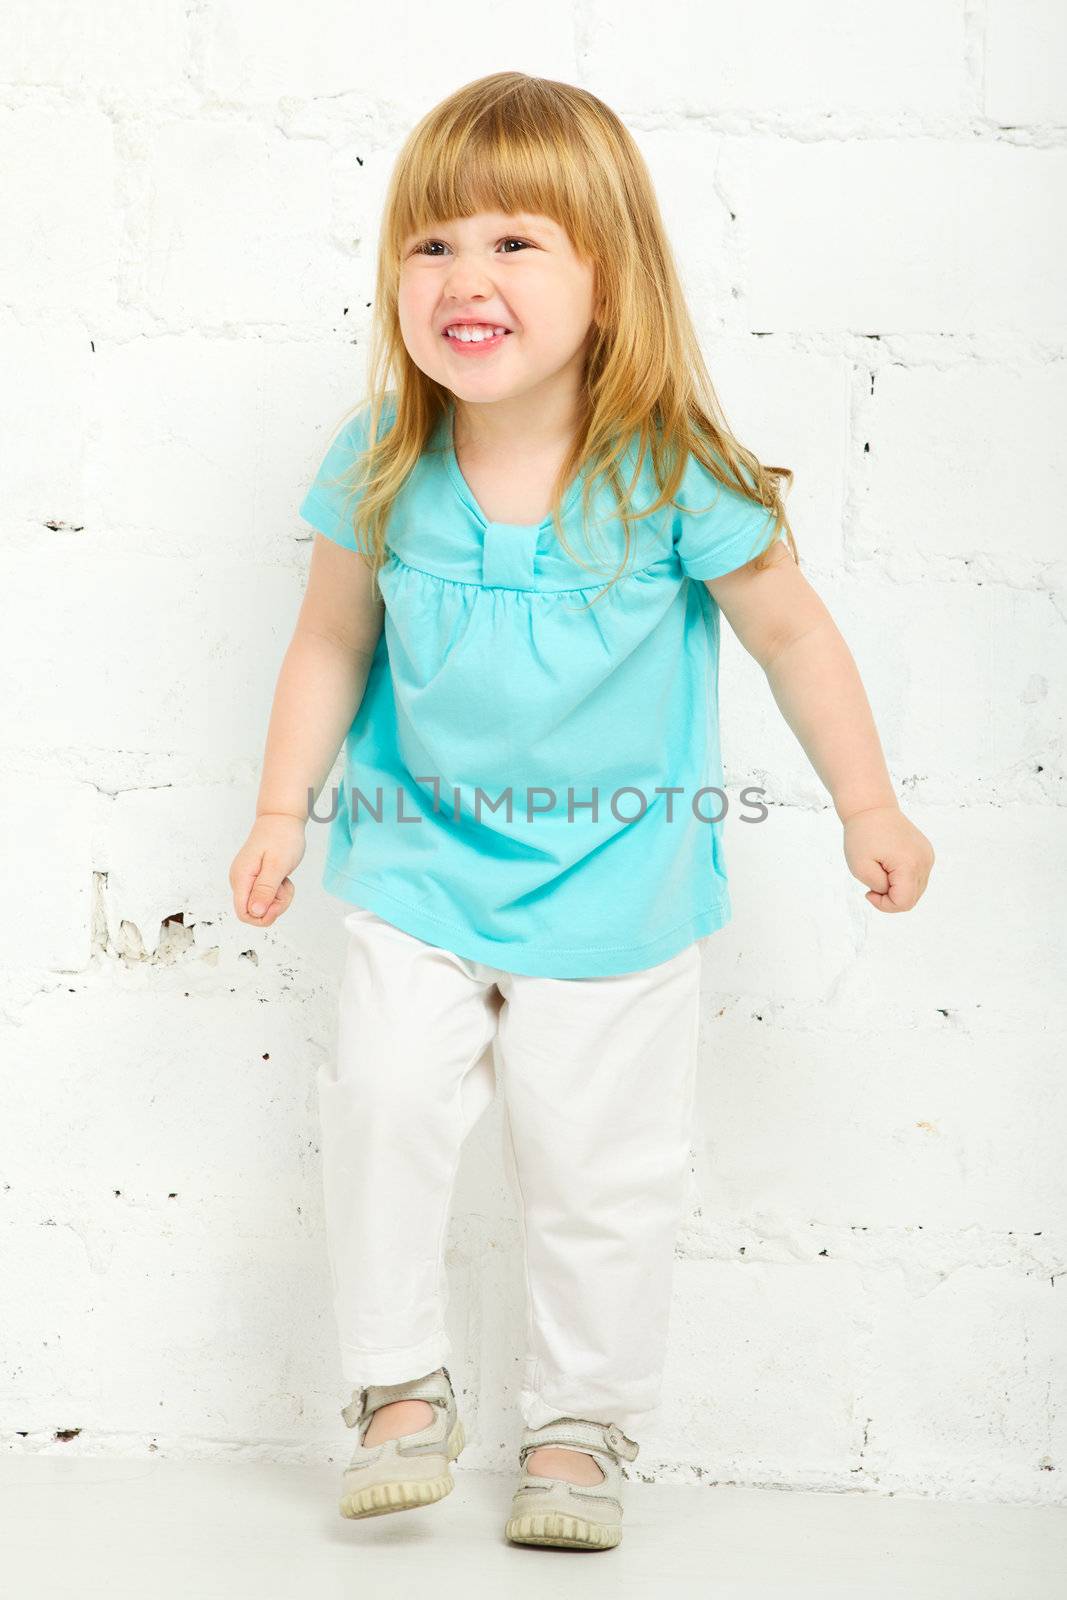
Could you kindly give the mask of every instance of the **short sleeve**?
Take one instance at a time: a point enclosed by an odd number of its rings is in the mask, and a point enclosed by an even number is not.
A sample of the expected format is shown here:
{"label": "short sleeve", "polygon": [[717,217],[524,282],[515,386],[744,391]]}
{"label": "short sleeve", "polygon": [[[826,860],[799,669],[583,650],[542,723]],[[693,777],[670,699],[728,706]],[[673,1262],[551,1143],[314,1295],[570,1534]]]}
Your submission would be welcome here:
{"label": "short sleeve", "polygon": [[[775,520],[774,512],[745,496],[740,490],[721,483],[692,453],[688,459],[682,483],[675,496],[676,505],[692,509],[674,510],[674,546],[686,576],[701,580],[713,580],[743,566],[765,548]],[[784,527],[778,537],[785,538]]]}
{"label": "short sleeve", "polygon": [[[299,516],[331,540],[353,551],[358,550],[353,528],[353,516],[359,496],[353,492],[356,463],[366,448],[369,440],[370,406],[368,401],[341,428],[331,443],[299,507]],[[388,406],[383,416],[383,426],[387,429],[392,418],[392,408]]]}

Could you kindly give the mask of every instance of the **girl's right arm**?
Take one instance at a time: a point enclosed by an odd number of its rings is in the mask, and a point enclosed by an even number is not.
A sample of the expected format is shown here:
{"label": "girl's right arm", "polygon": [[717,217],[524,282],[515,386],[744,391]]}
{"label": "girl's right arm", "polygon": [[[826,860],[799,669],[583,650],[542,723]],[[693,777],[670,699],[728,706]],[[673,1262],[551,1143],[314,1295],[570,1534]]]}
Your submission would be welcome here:
{"label": "girl's right arm", "polygon": [[239,921],[269,927],[288,907],[296,890],[289,876],[305,853],[309,790],[317,798],[361,703],[384,620],[384,607],[375,588],[369,561],[316,532],[307,586],[294,631],[279,673],[269,723],[254,825],[230,868],[229,880]]}

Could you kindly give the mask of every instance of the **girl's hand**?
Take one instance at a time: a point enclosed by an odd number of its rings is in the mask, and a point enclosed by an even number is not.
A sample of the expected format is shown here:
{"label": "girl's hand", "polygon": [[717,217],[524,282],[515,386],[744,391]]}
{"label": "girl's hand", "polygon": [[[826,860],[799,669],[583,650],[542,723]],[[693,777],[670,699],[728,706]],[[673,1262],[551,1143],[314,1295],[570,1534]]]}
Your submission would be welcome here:
{"label": "girl's hand", "polygon": [[870,886],[866,898],[871,905],[884,912],[899,912],[911,909],[925,890],[935,857],[929,839],[895,806],[882,806],[858,812],[845,819],[843,844],[846,861],[853,876]]}
{"label": "girl's hand", "polygon": [[296,889],[288,874],[296,869],[306,849],[305,824],[293,815],[263,813],[257,817],[247,840],[234,859],[229,875],[236,913],[240,921],[259,927],[270,927],[290,905]]}

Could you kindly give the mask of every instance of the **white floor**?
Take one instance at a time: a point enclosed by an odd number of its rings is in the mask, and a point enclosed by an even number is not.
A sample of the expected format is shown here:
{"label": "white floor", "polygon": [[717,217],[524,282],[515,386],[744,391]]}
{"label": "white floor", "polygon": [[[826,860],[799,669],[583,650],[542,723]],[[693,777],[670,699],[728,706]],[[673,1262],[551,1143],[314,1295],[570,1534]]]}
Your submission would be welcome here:
{"label": "white floor", "polygon": [[7,1600],[128,1600],[351,1600],[357,1596],[428,1596],[578,1597],[668,1595],[675,1600],[959,1600],[1063,1600],[1067,1592],[1067,1510],[869,1496],[627,1485],[623,1543],[611,1551],[571,1552],[510,1545],[502,1531],[512,1487],[510,1477],[455,1468],[456,1489],[437,1505],[353,1523],[336,1511],[338,1469],[33,1456],[0,1458],[0,1590]]}

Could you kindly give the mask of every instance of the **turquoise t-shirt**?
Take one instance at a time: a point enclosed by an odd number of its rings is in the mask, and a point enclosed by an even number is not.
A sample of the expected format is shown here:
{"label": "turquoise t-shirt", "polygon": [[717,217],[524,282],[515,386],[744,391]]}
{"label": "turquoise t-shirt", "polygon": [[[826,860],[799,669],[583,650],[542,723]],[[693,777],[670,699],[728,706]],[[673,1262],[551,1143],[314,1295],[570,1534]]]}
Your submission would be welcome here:
{"label": "turquoise t-shirt", "polygon": [[[386,614],[362,701],[346,739],[343,788],[319,795],[319,815],[337,798],[322,885],[430,944],[495,967],[527,975],[572,978],[618,975],[661,963],[731,920],[720,817],[723,780],[718,728],[719,609],[702,582],[742,566],[764,546],[773,514],[718,481],[691,456],[676,502],[708,510],[684,514],[670,505],[632,526],[629,569],[594,606],[584,609],[622,562],[623,532],[607,485],[596,488],[593,535],[581,525],[581,474],[570,486],[562,511],[568,542],[595,570],[582,567],[561,547],[549,517],[537,526],[491,522],[484,516],[457,463],[450,415],[440,423],[391,510],[381,584]],[[301,518],[337,544],[357,549],[339,478],[366,442],[366,405],[338,432],[299,508]],[[659,495],[647,459],[633,501],[640,509]],[[628,483],[636,458],[636,439],[623,470]]]}

